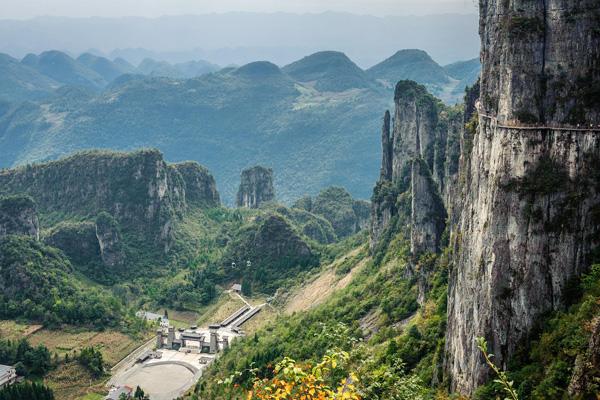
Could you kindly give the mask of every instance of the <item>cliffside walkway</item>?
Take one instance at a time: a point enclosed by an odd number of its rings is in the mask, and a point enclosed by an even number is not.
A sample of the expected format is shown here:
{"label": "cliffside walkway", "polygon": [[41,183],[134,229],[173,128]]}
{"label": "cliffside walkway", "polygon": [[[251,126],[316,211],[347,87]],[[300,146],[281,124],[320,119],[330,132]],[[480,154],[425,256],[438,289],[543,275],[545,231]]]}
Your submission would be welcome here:
{"label": "cliffside walkway", "polygon": [[482,110],[481,106],[478,101],[476,107],[479,117],[491,120],[493,128],[497,128],[519,130],[549,130],[562,131],[585,132],[600,132],[600,125],[596,126],[584,127],[560,126],[538,125],[519,125],[515,124],[499,123],[497,117],[487,114]]}

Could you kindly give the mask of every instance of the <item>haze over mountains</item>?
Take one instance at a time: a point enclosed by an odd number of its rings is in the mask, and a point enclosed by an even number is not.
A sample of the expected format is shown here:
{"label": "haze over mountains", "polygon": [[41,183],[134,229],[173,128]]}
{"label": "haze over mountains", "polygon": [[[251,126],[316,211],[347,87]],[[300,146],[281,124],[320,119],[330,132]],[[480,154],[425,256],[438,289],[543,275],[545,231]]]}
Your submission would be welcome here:
{"label": "haze over mountains", "polygon": [[323,50],[334,49],[344,52],[361,67],[368,68],[401,48],[419,48],[428,52],[436,61],[445,64],[478,56],[477,15],[446,14],[442,15],[379,17],[330,12],[317,14],[263,13],[233,13],[180,16],[167,16],[156,18],[126,17],[122,18],[84,18],[42,17],[26,20],[0,20],[0,51],[19,58],[29,53],[39,53],[49,49],[58,49],[74,55],[96,49],[93,53],[111,58],[121,57],[137,66],[145,57],[175,63],[204,59],[220,65],[243,64],[258,60],[269,60],[278,65],[286,65],[308,54]]}
{"label": "haze over mountains", "polygon": [[254,62],[238,67],[222,68],[204,61],[173,64],[146,58],[137,67],[120,58],[113,60],[87,53],[75,58],[58,51],[47,51],[37,55],[29,54],[20,61],[4,54],[0,60],[0,143],[0,168],[56,158],[82,149],[101,148],[128,150],[144,147],[157,147],[171,161],[195,160],[207,166],[214,173],[225,202],[232,203],[241,169],[258,163],[274,168],[278,199],[292,201],[305,194],[313,194],[330,185],[344,186],[357,198],[368,198],[376,175],[379,155],[378,135],[381,111],[389,107],[395,80],[414,79],[451,104],[462,99],[465,86],[476,81],[480,62],[476,59],[442,67],[422,50],[401,50],[365,72],[343,53],[334,51],[319,52],[302,58],[282,68],[268,61]]}

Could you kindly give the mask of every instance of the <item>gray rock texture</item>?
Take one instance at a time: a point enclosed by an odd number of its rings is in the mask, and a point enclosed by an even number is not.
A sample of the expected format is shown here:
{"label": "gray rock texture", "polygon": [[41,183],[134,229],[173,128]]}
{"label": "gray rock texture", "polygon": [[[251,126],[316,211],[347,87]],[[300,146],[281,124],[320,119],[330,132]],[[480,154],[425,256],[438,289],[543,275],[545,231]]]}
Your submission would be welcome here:
{"label": "gray rock texture", "polygon": [[[571,1],[549,0],[537,2],[525,2],[513,0],[482,0],[480,4],[481,61],[483,65],[480,94],[482,109],[472,137],[463,136],[460,165],[463,182],[461,214],[453,236],[457,252],[449,280],[447,333],[446,338],[446,368],[453,390],[469,395],[489,377],[489,369],[484,364],[476,347],[475,338],[482,335],[486,338],[498,366],[505,368],[521,340],[526,338],[543,315],[564,305],[563,293],[566,283],[589,267],[589,254],[599,243],[600,184],[598,170],[600,163],[600,133],[591,131],[572,131],[547,127],[589,126],[599,123],[600,37],[597,32],[600,9],[597,1]],[[483,115],[497,117],[497,122]]]}
{"label": "gray rock texture", "polygon": [[445,227],[446,211],[437,190],[437,187],[431,176],[430,170],[423,159],[419,158],[413,160],[411,178],[411,233],[410,237],[411,245],[411,254],[418,255],[427,252],[435,253],[439,251],[441,237]]}
{"label": "gray rock texture", "polygon": [[[210,206],[218,205],[218,197],[212,177],[204,168],[194,163],[171,166],[165,162],[161,153],[156,150],[143,150],[130,153],[102,151],[89,151],[80,153],[55,161],[0,171],[0,195],[26,194],[33,198],[40,214],[60,213],[92,222],[100,212],[107,212],[112,216],[122,230],[161,249],[164,253],[169,251],[173,237],[173,225],[183,214],[190,205],[200,203]],[[186,191],[189,191],[190,201],[186,200]]]}
{"label": "gray rock texture", "polygon": [[259,166],[254,166],[254,167],[243,170],[241,174],[241,181],[237,196],[237,207],[258,208],[263,203],[273,201],[275,198],[275,193],[273,185],[273,173],[272,169]]}
{"label": "gray rock texture", "polygon": [[371,250],[375,249],[380,239],[395,217],[403,218],[410,227],[411,247],[413,254],[438,251],[447,213],[445,201],[454,201],[454,192],[445,182],[457,182],[460,139],[462,132],[462,113],[456,110],[438,105],[436,99],[428,93],[424,87],[410,81],[400,81],[396,87],[393,131],[389,131],[390,117],[386,111],[382,133],[382,165],[380,179],[375,188],[371,203]]}
{"label": "gray rock texture", "polygon": [[215,207],[220,205],[220,197],[217,189],[215,180],[211,173],[206,168],[195,162],[191,161],[171,165],[182,177],[185,184],[185,198],[187,203],[207,207]]}
{"label": "gray rock texture", "polygon": [[97,239],[101,258],[105,267],[113,267],[122,265],[125,257],[122,247],[121,237],[118,224],[110,214],[106,213],[100,213],[96,219],[95,228],[95,235]]}

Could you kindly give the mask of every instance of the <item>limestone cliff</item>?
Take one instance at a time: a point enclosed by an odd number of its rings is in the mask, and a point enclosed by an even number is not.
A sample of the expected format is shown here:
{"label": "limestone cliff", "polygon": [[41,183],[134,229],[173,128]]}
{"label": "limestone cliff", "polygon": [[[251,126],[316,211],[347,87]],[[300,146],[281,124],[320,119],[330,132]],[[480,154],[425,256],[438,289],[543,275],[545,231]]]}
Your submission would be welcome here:
{"label": "limestone cliff", "polygon": [[273,173],[272,169],[259,166],[254,167],[243,170],[241,174],[241,181],[237,196],[237,207],[258,208],[263,203],[271,201],[275,199],[275,193],[273,185]]}
{"label": "limestone cliff", "polygon": [[185,199],[188,204],[195,204],[208,207],[215,207],[220,205],[220,197],[217,189],[215,180],[211,173],[206,168],[195,162],[191,161],[171,165],[182,177],[185,184]]}
{"label": "limestone cliff", "polygon": [[[167,254],[172,246],[174,226],[191,206],[212,207],[220,203],[213,178],[207,170],[195,163],[168,165],[157,150],[144,150],[131,153],[100,151],[81,152],[57,161],[0,171],[0,195],[26,194],[35,200],[46,231],[45,241],[65,251],[75,263],[93,263],[97,260],[106,267],[116,267],[124,263],[127,253],[137,259]],[[122,232],[126,235],[130,246],[124,246]]]}
{"label": "limestone cliff", "polygon": [[439,248],[442,234],[445,228],[446,208],[453,194],[446,183],[455,181],[458,174],[459,140],[462,130],[462,115],[459,111],[443,106],[420,85],[410,81],[400,81],[396,88],[393,124],[387,111],[385,115],[382,131],[382,163],[380,179],[375,188],[371,203],[371,249],[377,246],[382,235],[389,226],[395,216],[401,217],[410,228],[411,248],[414,255],[426,252],[437,252]]}
{"label": "limestone cliff", "polygon": [[475,345],[475,336],[485,336],[499,365],[504,368],[522,339],[526,338],[545,313],[563,307],[566,282],[584,271],[589,264],[589,254],[599,243],[600,179],[597,171],[600,164],[600,131],[582,128],[600,123],[600,37],[597,30],[600,13],[597,0],[524,2],[513,0],[482,0],[480,4],[480,20],[482,73],[478,125],[473,131],[472,144],[464,143],[461,164],[463,180],[462,211],[454,234],[458,251],[450,277],[448,299],[448,324],[446,338],[446,366],[452,389],[468,395],[488,377],[488,368],[484,365]]}
{"label": "limestone cliff", "polygon": [[124,260],[124,255],[122,247],[122,241],[119,226],[116,220],[109,214],[104,212],[103,212],[98,215],[95,224],[95,236],[97,240],[101,258],[105,266],[110,267],[114,267],[123,264]]}
{"label": "limestone cliff", "polygon": [[0,198],[0,238],[9,235],[21,235],[30,236],[39,240],[39,223],[36,209],[36,205],[32,198],[28,196],[12,196]]}
{"label": "limestone cliff", "polygon": [[416,255],[426,252],[438,252],[443,231],[445,227],[446,212],[436,187],[431,176],[429,168],[423,159],[413,159],[411,170],[411,253]]}

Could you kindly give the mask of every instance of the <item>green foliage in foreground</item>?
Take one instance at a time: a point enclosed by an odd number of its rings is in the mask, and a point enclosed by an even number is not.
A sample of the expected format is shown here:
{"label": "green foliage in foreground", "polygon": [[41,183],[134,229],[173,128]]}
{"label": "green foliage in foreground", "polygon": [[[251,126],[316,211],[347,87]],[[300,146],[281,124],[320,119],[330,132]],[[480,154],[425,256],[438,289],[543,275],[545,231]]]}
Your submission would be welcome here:
{"label": "green foliage in foreground", "polygon": [[42,384],[27,382],[23,382],[0,389],[0,400],[54,400],[55,398],[52,390]]}
{"label": "green foliage in foreground", "polygon": [[34,348],[29,343],[25,338],[18,341],[4,340],[0,340],[0,364],[9,365],[13,365],[17,371],[18,375],[27,377],[32,376],[43,377],[52,367],[51,357],[49,351],[45,346],[41,344]]}
{"label": "green foliage in foreground", "polygon": [[[390,257],[383,257],[381,263],[369,262],[347,288],[337,293],[324,304],[308,312],[278,318],[275,323],[264,328],[256,340],[244,339],[234,343],[231,349],[208,370],[198,387],[201,396],[208,398],[219,398],[222,389],[213,384],[233,371],[253,371],[260,377],[270,377],[272,367],[285,356],[298,360],[316,362],[330,349],[336,347],[356,355],[350,367],[359,370],[364,385],[359,384],[367,399],[390,399],[421,398],[432,391],[425,388],[433,382],[434,376],[438,379],[443,347],[443,337],[445,325],[446,297],[447,256],[423,256],[417,266],[430,272],[427,312],[416,318],[418,307],[417,303],[416,276],[407,262],[408,248],[404,235],[398,235],[390,242]],[[243,372],[235,378],[234,383],[245,389],[250,388],[251,374]],[[363,260],[364,256],[350,259],[349,269]],[[340,322],[344,327],[335,329],[338,334],[328,334],[324,327],[340,327]],[[404,397],[402,389],[411,385],[419,390],[407,391]],[[359,338],[362,344],[344,339],[349,337]],[[374,318],[374,326],[369,326],[363,321]],[[405,330],[392,327],[409,323]]]}

